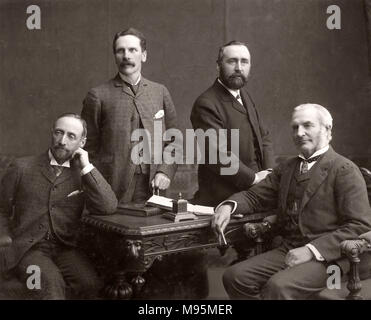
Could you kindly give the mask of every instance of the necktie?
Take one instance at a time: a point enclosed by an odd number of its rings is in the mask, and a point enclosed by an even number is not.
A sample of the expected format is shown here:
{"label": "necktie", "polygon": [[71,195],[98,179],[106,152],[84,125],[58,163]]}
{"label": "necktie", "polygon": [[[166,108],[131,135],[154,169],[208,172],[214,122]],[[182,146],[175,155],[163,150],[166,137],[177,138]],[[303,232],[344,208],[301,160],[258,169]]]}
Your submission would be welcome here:
{"label": "necktie", "polygon": [[138,88],[139,84],[135,85],[133,85],[125,81],[125,84],[130,88],[134,95],[136,95]]}
{"label": "necktie", "polygon": [[235,97],[242,106],[243,104],[243,103],[240,95],[238,93],[236,97]]}
{"label": "necktie", "polygon": [[308,164],[312,162],[317,161],[320,157],[322,155],[318,155],[320,156],[316,156],[308,159],[302,159],[303,164],[302,162],[301,173],[303,174],[307,173],[309,171]]}
{"label": "necktie", "polygon": [[53,171],[57,178],[63,171],[63,166],[53,165],[52,167]]}

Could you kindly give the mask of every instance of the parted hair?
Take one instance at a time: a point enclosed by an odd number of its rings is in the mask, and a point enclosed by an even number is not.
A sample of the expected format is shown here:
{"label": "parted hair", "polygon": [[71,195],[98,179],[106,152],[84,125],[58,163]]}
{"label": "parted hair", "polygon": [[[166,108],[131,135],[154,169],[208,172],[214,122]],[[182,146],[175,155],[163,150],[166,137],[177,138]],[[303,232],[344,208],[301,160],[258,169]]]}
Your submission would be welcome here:
{"label": "parted hair", "polygon": [[137,36],[135,37],[139,38],[142,51],[145,51],[146,49],[146,39],[142,32],[134,28],[131,27],[127,29],[119,32],[115,34],[113,41],[113,53],[115,53],[116,46],[116,42],[118,38],[123,36],[130,35]]}

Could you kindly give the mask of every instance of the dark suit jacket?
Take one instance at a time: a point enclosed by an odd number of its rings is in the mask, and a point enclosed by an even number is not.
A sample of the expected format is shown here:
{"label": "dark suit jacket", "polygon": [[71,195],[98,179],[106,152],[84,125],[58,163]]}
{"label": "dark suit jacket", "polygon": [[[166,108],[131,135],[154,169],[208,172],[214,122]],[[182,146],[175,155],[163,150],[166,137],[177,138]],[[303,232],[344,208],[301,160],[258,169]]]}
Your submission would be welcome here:
{"label": "dark suit jacket", "polygon": [[[150,133],[152,149],[150,171],[150,182],[157,171],[164,172],[171,180],[177,168],[176,164],[171,165],[163,164],[153,164],[154,121],[161,121],[163,130],[176,128],[176,112],[170,95],[165,86],[148,80],[142,77],[136,95],[125,85],[118,74],[115,78],[89,91],[83,103],[82,116],[86,121],[88,131],[86,149],[91,156],[93,162],[113,188],[119,200],[124,199],[135,171],[135,165],[131,160],[131,150],[139,142],[131,142],[131,135],[134,128],[131,108],[136,108],[144,128]],[[160,110],[164,110],[165,115],[160,119],[154,119],[155,114]],[[166,143],[162,143],[163,148]]]}
{"label": "dark suit jacket", "polygon": [[[56,177],[49,163],[50,161],[47,153],[42,155],[17,159],[5,174],[2,180],[2,192],[0,196],[0,235],[10,235],[13,241],[12,245],[4,250],[3,261],[6,270],[13,268],[30,248],[44,237],[49,228],[49,220],[58,239],[67,246],[75,246],[82,213],[85,205],[87,209],[95,214],[110,214],[115,212],[117,205],[117,200],[111,188],[95,167],[90,173],[80,177],[80,169],[72,167],[64,170],[60,176]],[[72,196],[67,196],[75,190],[83,190],[83,192]]]}
{"label": "dark suit jacket", "polygon": [[[299,226],[302,234],[308,237],[310,241],[328,262],[340,259],[340,243],[347,239],[355,239],[361,234],[371,230],[371,212],[365,182],[359,169],[353,162],[338,154],[331,147],[312,168],[310,180],[306,188],[299,210]],[[238,202],[236,213],[248,214],[263,208],[278,208],[278,226],[286,212],[287,198],[290,182],[299,158],[295,157],[278,166],[266,179],[246,191],[233,195],[230,199]]]}
{"label": "dark suit jacket", "polygon": [[[255,179],[255,171],[248,167],[243,159],[251,157],[250,153],[252,148],[253,141],[246,141],[247,131],[250,127],[256,136],[261,160],[260,165],[262,169],[272,168],[275,162],[269,132],[265,127],[254,104],[245,88],[240,89],[241,97],[247,109],[244,107],[216,80],[214,84],[197,99],[194,104],[191,115],[191,120],[194,130],[199,129],[206,130],[212,128],[216,130],[223,129],[239,129],[239,165],[238,172],[234,175],[220,175],[220,168],[229,166],[222,165],[219,161],[217,164],[209,164],[207,160],[204,164],[199,165],[198,174],[199,191],[196,195],[195,202],[208,205],[215,205],[224,200],[232,194],[249,188]],[[206,155],[209,151],[208,146],[206,143]]]}

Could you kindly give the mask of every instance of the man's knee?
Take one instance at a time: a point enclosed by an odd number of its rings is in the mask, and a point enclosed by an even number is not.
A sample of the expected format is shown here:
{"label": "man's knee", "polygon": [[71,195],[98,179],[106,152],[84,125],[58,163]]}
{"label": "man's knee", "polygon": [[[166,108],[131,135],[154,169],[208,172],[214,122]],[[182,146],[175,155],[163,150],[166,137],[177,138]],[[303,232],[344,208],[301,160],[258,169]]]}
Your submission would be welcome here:
{"label": "man's knee", "polygon": [[227,268],[223,275],[223,284],[225,289],[229,296],[233,299],[256,299],[259,294],[260,289],[253,277],[249,277],[250,273],[242,270],[238,267],[233,266],[228,268]]}
{"label": "man's knee", "polygon": [[289,291],[291,284],[290,280],[285,277],[280,277],[280,274],[276,274],[270,278],[265,286],[262,291],[262,298],[270,300],[270,299],[274,299],[274,300],[282,298],[286,296]]}
{"label": "man's knee", "polygon": [[224,272],[222,280],[223,282],[223,284],[227,291],[228,291],[228,287],[229,288],[237,281],[238,275],[238,274],[233,267],[231,267],[227,268]]}

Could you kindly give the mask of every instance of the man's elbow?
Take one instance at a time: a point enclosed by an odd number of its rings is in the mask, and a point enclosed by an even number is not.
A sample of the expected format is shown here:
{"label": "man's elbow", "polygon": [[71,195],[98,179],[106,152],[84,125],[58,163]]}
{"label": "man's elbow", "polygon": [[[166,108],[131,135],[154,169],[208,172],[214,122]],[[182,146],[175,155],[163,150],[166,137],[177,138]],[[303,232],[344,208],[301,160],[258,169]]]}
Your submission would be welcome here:
{"label": "man's elbow", "polygon": [[105,199],[100,199],[102,200],[98,203],[90,203],[90,205],[87,205],[87,209],[91,214],[102,215],[109,215],[114,214],[117,210],[118,201],[117,200],[115,196],[110,197]]}
{"label": "man's elbow", "polygon": [[111,199],[107,200],[104,206],[104,210],[105,214],[110,215],[110,214],[114,214],[117,210],[118,202],[116,197],[114,195]]}

